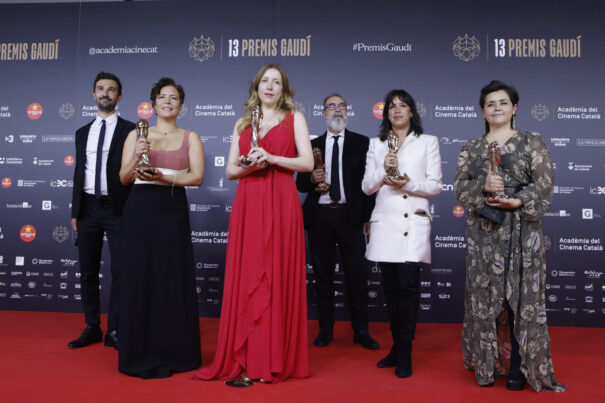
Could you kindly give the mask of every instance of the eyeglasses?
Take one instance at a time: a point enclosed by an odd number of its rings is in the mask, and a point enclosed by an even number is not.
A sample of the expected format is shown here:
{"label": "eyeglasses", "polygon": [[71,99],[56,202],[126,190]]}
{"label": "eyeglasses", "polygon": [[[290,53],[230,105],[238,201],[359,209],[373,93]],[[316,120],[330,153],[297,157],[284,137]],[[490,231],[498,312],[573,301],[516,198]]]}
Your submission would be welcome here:
{"label": "eyeglasses", "polygon": [[336,103],[331,103],[326,105],[326,109],[331,110],[331,111],[339,109],[340,110],[345,110],[347,109],[347,105],[344,103],[334,104]]}

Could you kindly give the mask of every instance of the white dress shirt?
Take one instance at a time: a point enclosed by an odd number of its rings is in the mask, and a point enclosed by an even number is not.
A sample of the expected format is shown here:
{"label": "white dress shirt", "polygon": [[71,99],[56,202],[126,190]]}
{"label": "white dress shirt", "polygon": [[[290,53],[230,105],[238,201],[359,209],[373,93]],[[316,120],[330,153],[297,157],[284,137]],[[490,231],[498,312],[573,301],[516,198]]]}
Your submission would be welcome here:
{"label": "white dress shirt", "polygon": [[[95,195],[95,171],[97,156],[97,150],[101,127],[103,118],[98,115],[90,128],[86,148],[85,178],[84,181],[84,191],[89,194]],[[105,119],[106,127],[103,145],[102,160],[101,185],[101,194],[105,196],[108,195],[107,179],[106,170],[109,151],[114,132],[117,124],[118,114],[114,113]]]}
{"label": "white dress shirt", "polygon": [[[324,157],[326,182],[329,183],[331,179],[332,157],[333,146],[334,142],[333,137],[337,135],[341,137],[338,138],[339,154],[339,171],[340,193],[341,197],[337,204],[346,204],[346,199],[344,189],[343,181],[342,158],[343,154],[345,130],[344,130],[337,134],[334,134],[328,131],[326,140]],[[325,193],[322,193],[318,201],[319,204],[331,204],[335,202],[330,198],[329,191]]]}

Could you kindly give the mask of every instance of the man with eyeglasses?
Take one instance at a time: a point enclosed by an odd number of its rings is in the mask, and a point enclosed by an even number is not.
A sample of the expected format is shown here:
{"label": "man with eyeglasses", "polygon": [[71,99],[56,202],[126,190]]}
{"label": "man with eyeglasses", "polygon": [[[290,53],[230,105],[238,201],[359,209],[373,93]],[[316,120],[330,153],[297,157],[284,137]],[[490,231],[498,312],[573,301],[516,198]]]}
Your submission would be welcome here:
{"label": "man with eyeglasses", "polygon": [[[368,306],[368,274],[370,270],[369,262],[365,258],[365,250],[366,246],[364,233],[374,205],[374,198],[366,196],[361,189],[361,182],[364,176],[366,155],[369,144],[368,137],[347,130],[347,105],[343,97],[333,92],[324,99],[324,116],[328,128],[326,132],[312,141],[312,147],[321,149],[324,165],[316,168],[310,173],[297,173],[297,190],[308,194],[303,205],[304,222],[308,235],[316,283],[317,304],[319,313],[319,333],[313,344],[319,347],[328,346],[333,341],[334,310],[334,276],[336,260],[336,248],[340,253],[341,259],[340,270],[344,272],[348,300],[351,310],[351,322],[354,333],[353,341],[365,348],[374,350],[380,347],[369,333]],[[322,192],[316,190],[317,184],[324,182],[330,185],[329,190]]]}

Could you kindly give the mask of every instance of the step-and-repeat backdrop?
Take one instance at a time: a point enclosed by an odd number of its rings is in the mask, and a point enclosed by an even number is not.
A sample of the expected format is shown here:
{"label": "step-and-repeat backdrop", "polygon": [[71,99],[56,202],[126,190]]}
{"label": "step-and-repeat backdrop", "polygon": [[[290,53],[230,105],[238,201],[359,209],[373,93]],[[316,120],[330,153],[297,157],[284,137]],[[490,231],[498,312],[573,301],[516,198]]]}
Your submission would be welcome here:
{"label": "step-and-repeat backdrop", "polygon": [[[250,81],[260,66],[271,61],[284,65],[294,86],[296,106],[305,115],[312,135],[323,133],[322,100],[329,92],[341,92],[348,102],[349,129],[374,137],[379,130],[384,95],[393,88],[404,88],[416,98],[426,132],[439,136],[444,173],[443,194],[431,200],[433,265],[423,269],[420,321],[457,323],[463,319],[465,215],[452,190],[458,153],[465,142],[482,135],[483,121],[478,102],[480,88],[494,78],[516,85],[520,92],[517,128],[541,132],[556,164],[555,198],[543,221],[548,262],[546,292],[549,323],[557,325],[605,326],[605,231],[605,139],[604,130],[605,48],[604,7],[600,2],[582,0],[559,6],[557,2],[512,0],[497,6],[488,1],[366,2],[333,2],[261,0],[248,2],[230,1],[0,5],[0,310],[80,311],[79,266],[69,221],[74,163],[74,131],[93,119],[97,111],[92,96],[93,79],[99,70],[114,72],[125,86],[118,113],[133,122],[143,117],[155,121],[148,94],[154,81],[168,75],[184,86],[187,97],[178,124],[201,134],[206,150],[206,175],[202,186],[188,190],[200,309],[202,316],[219,316],[229,216],[237,182],[226,179],[224,169],[234,122],[241,115]],[[370,263],[369,299],[372,320],[386,319],[378,266]],[[339,319],[349,318],[343,273],[338,271],[336,301]],[[307,269],[310,318],[315,318],[314,271],[309,261]],[[107,304],[109,256],[105,247],[102,270],[102,296]]]}

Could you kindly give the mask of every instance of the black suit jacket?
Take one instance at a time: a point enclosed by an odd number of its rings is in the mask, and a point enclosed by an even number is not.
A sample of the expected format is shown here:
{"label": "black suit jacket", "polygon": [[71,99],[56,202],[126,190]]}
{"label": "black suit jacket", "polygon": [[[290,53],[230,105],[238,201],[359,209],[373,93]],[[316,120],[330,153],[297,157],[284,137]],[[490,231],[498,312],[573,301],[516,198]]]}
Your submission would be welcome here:
{"label": "black suit jacket", "polygon": [[[362,192],[361,183],[364,177],[366,156],[369,144],[369,138],[345,129],[342,162],[343,179],[341,178],[347,203],[347,210],[351,225],[360,226],[369,221],[374,205],[375,195],[367,196]],[[313,222],[320,194],[314,190],[316,186],[311,180],[311,173],[299,172],[297,176],[296,184],[299,191],[308,194],[302,206],[303,211],[305,228],[309,228]],[[311,141],[313,147],[319,148],[324,157],[327,132]]]}
{"label": "black suit jacket", "polygon": [[[123,207],[130,190],[130,186],[125,186],[121,184],[119,176],[121,165],[123,146],[128,134],[135,128],[135,124],[131,122],[118,117],[109,152],[106,170],[109,200],[113,211],[116,215],[121,216]],[[75,143],[76,149],[76,160],[74,176],[74,182],[72,202],[72,218],[78,218],[80,213],[81,203],[84,190],[85,167],[86,161],[86,147],[90,128],[94,120],[76,131]]]}

